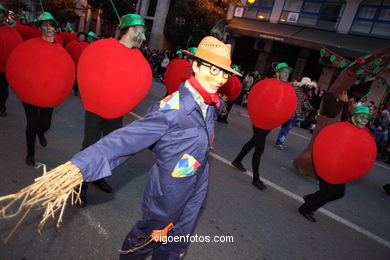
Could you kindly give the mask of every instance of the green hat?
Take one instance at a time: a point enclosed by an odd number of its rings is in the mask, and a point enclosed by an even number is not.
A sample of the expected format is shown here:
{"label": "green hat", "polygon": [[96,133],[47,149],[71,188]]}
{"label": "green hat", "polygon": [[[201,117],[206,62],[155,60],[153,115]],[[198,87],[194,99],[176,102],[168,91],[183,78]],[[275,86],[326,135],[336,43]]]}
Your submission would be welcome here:
{"label": "green hat", "polygon": [[38,19],[34,19],[33,22],[34,23],[38,22]]}
{"label": "green hat", "polygon": [[368,107],[363,105],[359,105],[361,106],[356,106],[353,111],[352,114],[352,115],[357,114],[366,114],[371,115],[370,111]]}
{"label": "green hat", "polygon": [[286,68],[291,72],[293,69],[286,64],[288,63],[283,62],[279,63],[275,62],[271,64],[273,65],[272,66],[275,71],[275,73],[276,73],[281,70],[281,69]]}
{"label": "green hat", "polygon": [[0,10],[5,11],[3,12],[8,13],[8,9],[7,9],[2,5],[0,3]]}
{"label": "green hat", "polygon": [[55,26],[58,27],[59,27],[56,21],[51,13],[47,12],[43,12],[38,18],[38,22],[49,21],[54,21]]}
{"label": "green hat", "polygon": [[191,47],[186,50],[193,54],[195,55],[198,49],[197,47]]}
{"label": "green hat", "polygon": [[26,20],[26,17],[23,15],[21,15],[19,19],[22,20]]}
{"label": "green hat", "polygon": [[88,32],[87,36],[89,36],[95,38],[96,38],[96,34],[92,32]]}
{"label": "green hat", "polygon": [[176,53],[176,55],[182,54],[182,51],[180,50],[179,49]]}
{"label": "green hat", "polygon": [[231,67],[232,69],[238,72],[240,72],[240,67],[239,69],[238,65],[233,64]]}
{"label": "green hat", "polygon": [[133,26],[137,26],[137,25],[141,26],[145,26],[141,16],[137,14],[127,14],[123,16],[122,16],[120,20],[119,30],[120,28],[120,30],[126,27]]}
{"label": "green hat", "polygon": [[69,27],[65,30],[68,32],[73,32],[73,29],[70,27]]}

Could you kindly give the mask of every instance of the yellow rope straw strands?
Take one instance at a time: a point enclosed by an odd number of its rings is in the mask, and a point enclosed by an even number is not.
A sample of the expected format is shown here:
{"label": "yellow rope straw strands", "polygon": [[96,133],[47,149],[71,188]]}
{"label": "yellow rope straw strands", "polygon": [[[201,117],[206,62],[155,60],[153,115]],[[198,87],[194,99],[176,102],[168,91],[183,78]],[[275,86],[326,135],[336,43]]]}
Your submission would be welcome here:
{"label": "yellow rope straw strands", "polygon": [[[0,218],[12,218],[20,214],[25,207],[27,209],[21,218],[4,240],[5,244],[6,243],[23,221],[34,206],[45,208],[45,211],[38,227],[39,234],[50,217],[55,218],[56,211],[60,211],[57,223],[58,228],[62,222],[62,218],[68,198],[71,197],[71,202],[72,204],[80,202],[80,195],[81,185],[83,181],[82,175],[79,169],[71,162],[68,162],[48,172],[46,172],[40,177],[36,178],[34,183],[24,188],[17,193],[0,197],[0,204],[4,201],[9,202],[5,206],[1,206],[0,211]],[[15,213],[11,212],[11,206],[18,204],[16,203],[20,203]]]}

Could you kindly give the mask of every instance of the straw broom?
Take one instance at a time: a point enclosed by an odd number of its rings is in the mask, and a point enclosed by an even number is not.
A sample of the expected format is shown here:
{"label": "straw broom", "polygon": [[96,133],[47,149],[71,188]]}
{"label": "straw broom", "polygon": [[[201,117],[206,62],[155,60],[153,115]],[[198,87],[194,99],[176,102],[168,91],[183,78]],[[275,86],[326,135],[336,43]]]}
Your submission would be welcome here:
{"label": "straw broom", "polygon": [[[38,226],[38,231],[40,234],[42,229],[50,217],[55,218],[55,214],[60,211],[57,223],[57,227],[60,227],[67,200],[71,197],[71,201],[72,205],[76,203],[81,203],[80,196],[81,185],[83,181],[82,175],[80,169],[76,167],[73,163],[67,162],[48,172],[44,168],[44,174],[40,177],[36,178],[34,183],[24,188],[17,193],[0,197],[0,203],[3,201],[10,201],[6,205],[0,208],[0,218],[8,219],[15,217],[21,213],[24,208],[28,208],[24,214],[5,239],[4,242],[6,243],[23,221],[34,206],[46,209],[41,220]],[[11,206],[18,204],[16,203],[20,203],[16,212],[11,214]]]}

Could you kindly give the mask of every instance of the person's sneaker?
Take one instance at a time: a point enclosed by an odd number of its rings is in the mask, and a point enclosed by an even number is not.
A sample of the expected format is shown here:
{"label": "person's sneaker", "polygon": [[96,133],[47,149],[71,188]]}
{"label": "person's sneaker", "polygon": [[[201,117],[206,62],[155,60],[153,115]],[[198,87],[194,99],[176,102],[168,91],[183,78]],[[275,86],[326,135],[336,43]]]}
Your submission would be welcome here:
{"label": "person's sneaker", "polygon": [[233,161],[230,163],[235,167],[241,171],[246,172],[246,170],[242,164],[241,162]]}
{"label": "person's sneaker", "polygon": [[38,166],[37,165],[35,161],[34,155],[27,155],[25,161],[25,163],[29,166],[34,167]]}
{"label": "person's sneaker", "polygon": [[39,138],[39,142],[41,146],[46,147],[47,145],[47,141],[43,133],[42,135],[38,135]]}
{"label": "person's sneaker", "polygon": [[104,178],[93,182],[95,184],[102,190],[108,193],[112,193],[113,191],[112,187],[106,182]]}
{"label": "person's sneaker", "polygon": [[274,147],[280,150],[284,150],[284,145],[280,144],[274,144]]}
{"label": "person's sneaker", "polygon": [[253,185],[260,190],[265,190],[267,188],[265,184],[260,180],[255,180],[257,181],[252,182]]}

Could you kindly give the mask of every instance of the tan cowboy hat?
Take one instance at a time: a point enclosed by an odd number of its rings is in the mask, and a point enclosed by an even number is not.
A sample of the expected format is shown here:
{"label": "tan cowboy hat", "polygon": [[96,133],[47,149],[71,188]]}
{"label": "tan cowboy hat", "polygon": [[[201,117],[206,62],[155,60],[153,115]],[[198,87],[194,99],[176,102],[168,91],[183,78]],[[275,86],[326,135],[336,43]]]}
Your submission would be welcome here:
{"label": "tan cowboy hat", "polygon": [[238,76],[242,76],[242,74],[236,71],[231,68],[231,44],[225,44],[217,39],[211,36],[207,36],[198,44],[198,49],[195,54],[193,54],[186,50],[182,50],[186,55],[201,59],[213,65]]}

